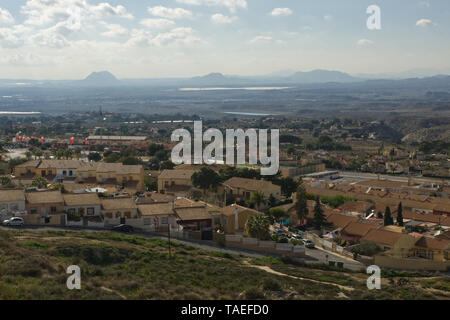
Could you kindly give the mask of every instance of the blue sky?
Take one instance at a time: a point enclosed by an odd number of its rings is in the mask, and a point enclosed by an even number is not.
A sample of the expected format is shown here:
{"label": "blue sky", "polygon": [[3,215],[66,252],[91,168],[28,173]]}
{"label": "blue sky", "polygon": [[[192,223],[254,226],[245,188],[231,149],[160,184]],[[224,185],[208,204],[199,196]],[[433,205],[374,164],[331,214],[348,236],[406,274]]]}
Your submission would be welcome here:
{"label": "blue sky", "polygon": [[[364,73],[395,73],[413,69],[425,69],[432,73],[450,73],[450,2],[446,0],[344,0],[165,0],[31,0],[27,1],[1,0],[0,5],[0,78],[59,79],[76,79],[84,77],[92,71],[109,70],[120,78],[177,77],[195,76],[213,72],[228,74],[252,75],[265,74],[282,70],[306,71],[319,68],[345,71],[353,74]],[[381,30],[368,30],[366,8],[370,5],[378,5],[381,9]]]}

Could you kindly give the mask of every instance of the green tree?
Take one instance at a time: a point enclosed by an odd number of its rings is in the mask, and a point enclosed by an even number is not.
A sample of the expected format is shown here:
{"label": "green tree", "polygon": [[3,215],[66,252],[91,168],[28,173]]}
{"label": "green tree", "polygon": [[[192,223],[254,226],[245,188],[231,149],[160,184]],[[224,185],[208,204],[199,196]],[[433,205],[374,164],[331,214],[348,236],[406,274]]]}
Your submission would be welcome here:
{"label": "green tree", "polygon": [[139,163],[139,159],[135,157],[129,156],[131,157],[125,157],[127,158],[123,159],[122,164],[125,165],[138,165]]}
{"label": "green tree", "polygon": [[42,189],[46,188],[49,183],[49,181],[43,177],[38,177],[32,180],[32,186],[38,188],[38,189]]}
{"label": "green tree", "polygon": [[404,226],[403,215],[403,213],[402,202],[400,202],[397,209],[397,222],[399,226]]}
{"label": "green tree", "polygon": [[158,189],[157,178],[148,176],[145,176],[144,179],[144,184],[148,192],[149,191],[157,191]]}
{"label": "green tree", "polygon": [[101,156],[98,152],[90,152],[88,156],[88,160],[90,161],[94,161],[97,162],[101,161],[102,157]]}
{"label": "green tree", "polygon": [[148,150],[148,155],[153,157],[154,155],[155,157],[156,152],[161,151],[159,150],[164,150],[164,146],[160,144],[157,144],[153,143],[149,145]]}
{"label": "green tree", "polygon": [[320,198],[318,195],[314,208],[314,212],[313,225],[315,229],[321,230],[321,229],[325,224],[325,217],[320,200]]}
{"label": "green tree", "polygon": [[211,169],[206,167],[202,167],[200,171],[196,172],[192,175],[191,180],[194,186],[199,188],[203,190],[206,194],[206,190],[210,189],[211,190],[216,191],[221,181],[220,177],[215,171]]}
{"label": "green tree", "polygon": [[281,191],[284,196],[289,197],[296,191],[298,184],[297,186],[297,182],[292,178],[290,177],[280,178],[281,186]]}
{"label": "green tree", "polygon": [[175,166],[175,164],[169,160],[165,161],[160,164],[160,170],[172,170]]}
{"label": "green tree", "polygon": [[166,150],[160,150],[155,153],[154,157],[160,161],[164,161],[168,160],[168,156]]}
{"label": "green tree", "polygon": [[278,221],[283,218],[287,217],[287,215],[286,211],[281,208],[272,208],[269,210],[269,214],[276,220],[274,221]]}
{"label": "green tree", "polygon": [[295,207],[298,218],[300,221],[304,221],[307,217],[309,212],[308,213],[307,199],[308,201],[306,189],[304,186],[301,177],[298,182],[298,185],[296,193],[296,201],[294,205]]}
{"label": "green tree", "polygon": [[393,225],[393,219],[390,208],[388,205],[385,210],[384,219],[384,226]]}
{"label": "green tree", "polygon": [[270,231],[269,233],[270,225],[270,221],[268,217],[262,214],[258,214],[251,217],[247,220],[245,227],[247,234],[251,237],[256,238],[263,241],[268,240],[270,240]]}
{"label": "green tree", "polygon": [[267,203],[267,201],[264,195],[261,191],[257,191],[253,193],[250,198],[249,203],[255,205],[255,207],[258,211],[260,209],[261,205],[263,205]]}

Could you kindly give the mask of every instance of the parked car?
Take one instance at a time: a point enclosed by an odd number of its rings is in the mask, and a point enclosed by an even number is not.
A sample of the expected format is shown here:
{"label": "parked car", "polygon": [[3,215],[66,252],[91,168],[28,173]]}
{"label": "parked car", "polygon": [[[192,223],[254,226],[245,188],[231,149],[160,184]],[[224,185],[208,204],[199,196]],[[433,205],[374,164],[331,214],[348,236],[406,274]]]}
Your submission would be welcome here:
{"label": "parked car", "polygon": [[315,248],[315,247],[314,243],[310,240],[303,240],[305,244],[305,247],[311,249]]}
{"label": "parked car", "polygon": [[293,234],[292,233],[291,238],[297,240],[302,240],[302,236],[298,234]]}
{"label": "parked car", "polygon": [[131,226],[123,224],[119,224],[121,225],[114,226],[112,229],[113,231],[126,233],[130,233],[134,232],[134,228]]}
{"label": "parked car", "polygon": [[24,224],[24,220],[22,218],[18,217],[14,217],[3,221],[3,225],[8,226],[23,226]]}

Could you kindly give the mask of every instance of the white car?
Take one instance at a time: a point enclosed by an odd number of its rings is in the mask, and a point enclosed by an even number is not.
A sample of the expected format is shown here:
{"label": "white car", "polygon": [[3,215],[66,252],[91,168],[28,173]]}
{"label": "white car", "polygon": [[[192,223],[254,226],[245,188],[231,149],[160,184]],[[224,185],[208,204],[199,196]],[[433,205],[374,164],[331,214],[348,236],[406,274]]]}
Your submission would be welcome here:
{"label": "white car", "polygon": [[22,218],[18,217],[14,217],[7,220],[3,221],[3,225],[8,226],[23,226],[24,224],[24,220]]}

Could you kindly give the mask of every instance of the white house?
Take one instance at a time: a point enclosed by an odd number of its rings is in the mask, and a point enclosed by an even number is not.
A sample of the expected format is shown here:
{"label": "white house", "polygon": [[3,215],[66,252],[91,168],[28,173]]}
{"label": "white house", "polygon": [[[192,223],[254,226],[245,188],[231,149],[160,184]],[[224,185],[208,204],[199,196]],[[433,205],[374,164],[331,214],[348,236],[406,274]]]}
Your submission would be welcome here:
{"label": "white house", "polygon": [[25,205],[25,194],[23,190],[0,190],[0,215],[2,218],[13,215],[18,216],[26,214]]}

